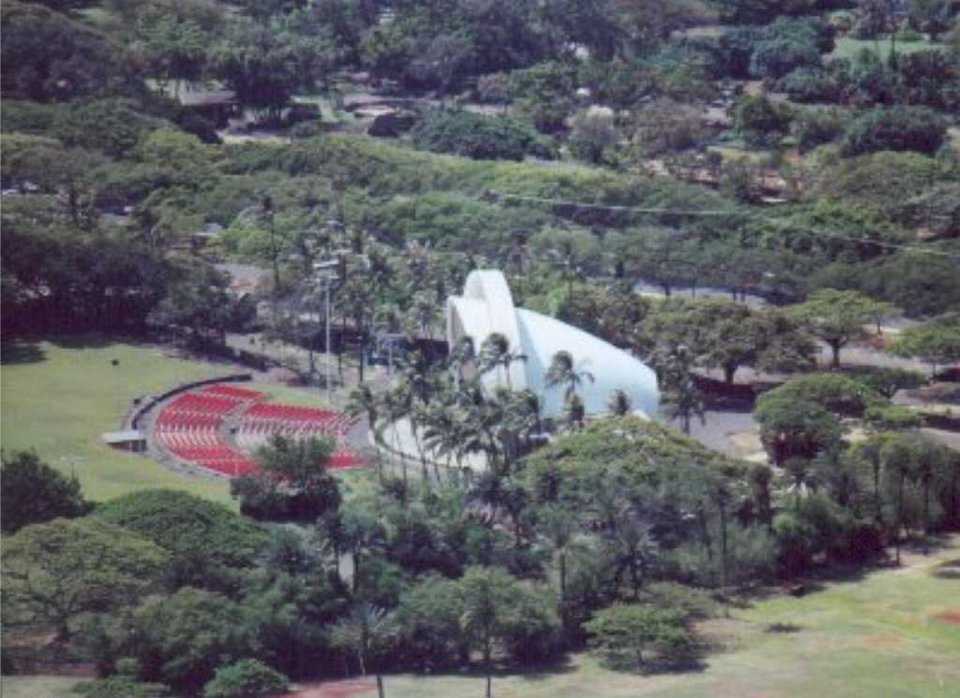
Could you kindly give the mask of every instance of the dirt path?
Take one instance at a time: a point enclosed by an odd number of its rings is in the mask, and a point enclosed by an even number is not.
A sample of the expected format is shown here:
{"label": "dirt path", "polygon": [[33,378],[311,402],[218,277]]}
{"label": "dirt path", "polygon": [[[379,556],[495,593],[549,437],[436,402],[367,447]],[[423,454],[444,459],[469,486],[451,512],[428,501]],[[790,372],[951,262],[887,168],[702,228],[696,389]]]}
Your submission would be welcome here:
{"label": "dirt path", "polygon": [[305,684],[300,685],[294,692],[276,698],[351,698],[355,696],[368,695],[376,691],[376,684],[374,678],[367,677],[351,679]]}

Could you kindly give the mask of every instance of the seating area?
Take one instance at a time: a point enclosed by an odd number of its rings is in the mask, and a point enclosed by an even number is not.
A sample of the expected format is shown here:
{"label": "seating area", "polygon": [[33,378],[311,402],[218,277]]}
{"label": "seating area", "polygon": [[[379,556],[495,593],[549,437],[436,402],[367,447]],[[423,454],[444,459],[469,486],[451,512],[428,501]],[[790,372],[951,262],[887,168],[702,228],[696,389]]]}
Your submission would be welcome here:
{"label": "seating area", "polygon": [[199,390],[185,393],[177,397],[162,410],[155,423],[154,434],[156,441],[177,458],[227,476],[234,477],[254,472],[257,466],[247,455],[231,446],[222,433],[225,418],[232,412],[266,397],[263,393],[224,384],[215,384]]}
{"label": "seating area", "polygon": [[[331,458],[330,467],[338,469],[362,466],[362,459],[341,442],[354,423],[349,416],[328,410],[262,402],[267,396],[260,391],[219,383],[179,395],[162,409],[154,424],[155,441],[176,458],[229,477],[235,477],[256,472],[257,466],[250,454],[263,445],[276,433],[299,439],[322,434],[337,439],[339,448]],[[235,433],[236,445],[231,444],[224,432],[227,417],[239,418],[239,426]]]}
{"label": "seating area", "polygon": [[[251,452],[263,445],[276,433],[293,438],[308,438],[312,436],[329,436],[340,442],[355,422],[352,418],[345,414],[323,409],[267,403],[258,403],[249,408],[243,415],[236,437],[237,444],[246,451]],[[355,467],[362,465],[361,459],[341,443],[340,448],[332,455],[329,467],[336,469]]]}

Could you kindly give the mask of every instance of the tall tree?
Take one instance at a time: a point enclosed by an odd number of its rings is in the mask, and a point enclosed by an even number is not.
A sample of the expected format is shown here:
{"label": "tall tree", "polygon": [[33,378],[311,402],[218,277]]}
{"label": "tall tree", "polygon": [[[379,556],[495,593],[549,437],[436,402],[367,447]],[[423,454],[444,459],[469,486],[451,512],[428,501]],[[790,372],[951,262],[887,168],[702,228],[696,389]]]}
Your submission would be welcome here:
{"label": "tall tree", "polygon": [[482,342],[478,356],[478,367],[481,373],[503,369],[507,388],[512,389],[510,370],[513,363],[518,362],[524,362],[528,359],[526,355],[510,347],[510,343],[507,337],[500,333],[492,333]]}
{"label": "tall tree", "polygon": [[[332,645],[352,653],[356,657],[360,667],[361,675],[366,676],[369,665],[379,654],[387,652],[398,638],[398,629],[393,614],[364,602],[355,605],[350,615],[334,624],[330,631],[330,640]],[[379,663],[375,663],[376,671],[376,681],[379,698],[384,698],[384,685]]]}
{"label": "tall tree", "polygon": [[90,507],[83,497],[79,480],[75,473],[68,478],[39,459],[35,451],[16,452],[9,457],[2,453],[2,466],[0,470],[0,528],[6,534],[12,534],[28,524],[41,523],[60,517],[71,518],[84,515]]}
{"label": "tall tree", "polygon": [[578,369],[571,353],[562,349],[554,354],[545,376],[545,384],[548,389],[557,386],[565,386],[565,399],[569,401],[585,380],[594,381],[594,377],[592,373],[584,369]]}
{"label": "tall tree", "polygon": [[56,628],[58,641],[68,641],[71,636],[70,622],[82,613],[110,611],[133,603],[140,597],[158,589],[160,574],[170,557],[164,550],[137,534],[99,520],[85,518],[75,520],[59,519],[23,528],[5,543],[2,561],[2,575],[5,599],[11,618],[36,623],[49,623]]}
{"label": "tall tree", "polygon": [[840,350],[850,342],[865,335],[864,325],[875,321],[884,314],[884,309],[892,311],[892,307],[881,303],[857,291],[840,291],[833,289],[822,289],[812,294],[806,302],[792,309],[791,314],[803,324],[815,335],[829,345],[832,351],[832,365],[835,369],[840,367]]}

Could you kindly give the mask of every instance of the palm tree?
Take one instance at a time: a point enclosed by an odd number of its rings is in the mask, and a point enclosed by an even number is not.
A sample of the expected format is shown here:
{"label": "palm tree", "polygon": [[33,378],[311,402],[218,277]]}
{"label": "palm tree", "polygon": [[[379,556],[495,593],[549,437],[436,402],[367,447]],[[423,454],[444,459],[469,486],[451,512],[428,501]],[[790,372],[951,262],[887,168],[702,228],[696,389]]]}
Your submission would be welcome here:
{"label": "palm tree", "polygon": [[[353,653],[357,659],[363,676],[367,676],[367,665],[374,655],[387,651],[397,640],[399,633],[394,616],[383,609],[362,601],[355,606],[350,615],[340,620],[330,629],[330,645]],[[379,698],[384,698],[384,688],[382,675],[377,664],[376,681]]]}
{"label": "palm tree", "polygon": [[542,407],[540,399],[532,390],[525,389],[518,392],[510,394],[510,402],[506,417],[506,426],[512,433],[522,436],[524,448],[529,450],[531,441],[531,435],[542,433],[542,422],[541,415]]}
{"label": "palm tree", "polygon": [[800,457],[794,457],[787,460],[783,463],[783,468],[788,477],[791,482],[790,488],[794,493],[794,500],[795,508],[799,511],[801,497],[807,489],[814,489],[817,483],[814,471],[811,463],[808,459]]}
{"label": "palm tree", "polygon": [[621,417],[630,413],[632,409],[632,403],[628,394],[623,389],[615,389],[612,393],[608,403],[608,408],[611,414],[615,416]]}
{"label": "palm tree", "polygon": [[577,388],[583,383],[584,379],[594,382],[593,374],[585,370],[577,370],[573,357],[569,352],[562,350],[554,354],[549,367],[545,375],[545,384],[547,388],[566,385],[565,399],[569,400],[576,392]]}
{"label": "palm tree", "polygon": [[706,408],[700,392],[693,380],[689,378],[674,383],[665,389],[662,395],[662,403],[670,420],[680,420],[683,432],[689,435],[691,430],[691,422],[694,417],[698,417],[702,425],[706,423]]}
{"label": "palm tree", "polygon": [[511,351],[509,340],[502,333],[492,333],[482,343],[478,357],[480,372],[485,373],[502,367],[505,373],[507,389],[513,389],[510,375],[510,366],[517,361],[526,361],[528,357],[520,352]]}
{"label": "palm tree", "polygon": [[405,398],[399,395],[399,391],[393,390],[389,390],[383,395],[382,403],[385,414],[385,418],[392,427],[393,443],[394,450],[400,456],[402,471],[402,478],[405,486],[407,483],[407,471],[406,456],[402,446],[397,425],[398,421],[406,414],[407,404]]}
{"label": "palm tree", "polygon": [[448,366],[453,372],[456,378],[457,386],[464,380],[464,369],[476,360],[476,352],[473,340],[470,336],[462,336],[455,344],[451,350],[448,359]]}
{"label": "palm tree", "polygon": [[420,292],[415,295],[411,306],[409,310],[409,315],[410,319],[421,335],[433,340],[433,329],[440,316],[436,302],[430,295],[425,292]]}
{"label": "palm tree", "polygon": [[906,482],[913,478],[916,459],[915,444],[905,436],[889,441],[882,449],[882,456],[884,464],[884,470],[893,481],[896,491],[896,516],[894,536],[896,560],[898,566],[901,560],[901,534],[905,524],[905,494]]}
{"label": "palm tree", "polygon": [[607,541],[616,566],[615,579],[618,585],[624,573],[629,571],[634,599],[639,597],[640,588],[658,550],[658,546],[652,532],[652,527],[641,519],[631,507],[624,507],[615,518],[615,524],[607,533]]}
{"label": "palm tree", "polygon": [[380,444],[382,435],[378,428],[380,413],[379,401],[368,385],[363,384],[352,391],[346,409],[347,414],[353,417],[365,416],[376,443]]}
{"label": "palm tree", "polygon": [[692,418],[697,417],[705,424],[705,405],[700,391],[695,382],[693,373],[694,355],[685,345],[678,345],[660,354],[656,361],[663,388],[663,403],[669,420],[681,420],[681,427],[685,434],[689,434]]}
{"label": "palm tree", "polygon": [[556,504],[546,504],[540,510],[540,528],[557,558],[561,601],[561,609],[566,598],[567,578],[567,560],[575,539],[579,527],[575,516],[568,509]]}
{"label": "palm tree", "polygon": [[567,417],[569,424],[572,429],[582,429],[584,425],[585,415],[585,408],[582,399],[577,395],[573,393],[567,402]]}

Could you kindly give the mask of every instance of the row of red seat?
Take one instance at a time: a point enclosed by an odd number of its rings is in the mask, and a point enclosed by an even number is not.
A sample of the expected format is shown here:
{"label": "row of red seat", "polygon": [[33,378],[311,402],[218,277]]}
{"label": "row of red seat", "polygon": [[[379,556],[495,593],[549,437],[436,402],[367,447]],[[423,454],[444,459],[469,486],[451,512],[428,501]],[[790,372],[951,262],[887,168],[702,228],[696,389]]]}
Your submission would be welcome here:
{"label": "row of red seat", "polygon": [[225,415],[245,401],[235,397],[228,397],[213,395],[206,395],[195,393],[185,393],[172,401],[166,409],[178,412],[192,412],[204,414]]}
{"label": "row of red seat", "polygon": [[202,392],[234,398],[246,401],[256,401],[265,399],[266,394],[253,390],[220,383],[207,386]]}
{"label": "row of red seat", "polygon": [[164,410],[158,417],[155,425],[157,429],[171,431],[189,431],[216,429],[223,424],[223,417],[219,415],[198,414],[190,412],[179,412],[175,410]]}
{"label": "row of red seat", "polygon": [[205,468],[230,477],[237,477],[252,474],[258,470],[256,463],[245,457],[235,457],[230,459],[200,460],[197,464]]}
{"label": "row of red seat", "polygon": [[325,421],[334,419],[341,414],[325,409],[269,403],[260,403],[254,405],[245,412],[245,416],[259,418],[288,420]]}

